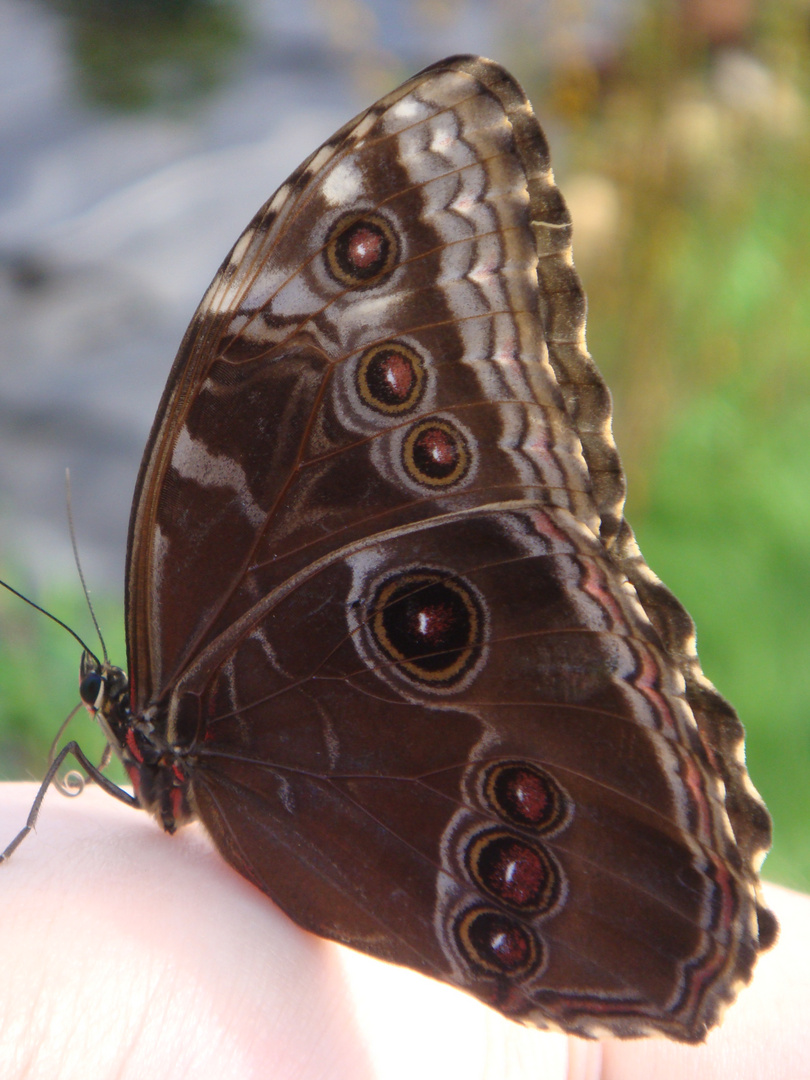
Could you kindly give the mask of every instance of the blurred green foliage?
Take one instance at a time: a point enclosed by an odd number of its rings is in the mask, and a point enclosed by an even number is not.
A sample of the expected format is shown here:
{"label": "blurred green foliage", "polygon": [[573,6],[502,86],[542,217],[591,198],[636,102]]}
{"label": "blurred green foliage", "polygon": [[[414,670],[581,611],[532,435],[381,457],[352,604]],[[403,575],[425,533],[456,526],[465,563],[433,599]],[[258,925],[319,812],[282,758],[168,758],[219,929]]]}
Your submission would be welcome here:
{"label": "blurred green foliage", "polygon": [[[48,749],[61,723],[79,702],[78,688],[81,647],[66,631],[4,590],[0,588],[0,779],[40,779],[45,772]],[[51,585],[41,590],[26,589],[30,598],[80,633],[90,648],[98,654],[100,650],[84,597],[76,583]],[[111,662],[126,666],[121,606],[107,598],[94,599],[94,605],[106,642]],[[71,722],[63,740],[76,739],[92,759],[100,759],[105,742],[100,730],[82,707]],[[22,576],[9,567],[4,576],[16,588]],[[120,782],[124,779],[123,769],[117,768],[108,772]]]}
{"label": "blurred green foliage", "polygon": [[41,0],[61,13],[78,86],[86,100],[119,111],[136,111],[155,108],[181,109],[218,87],[228,75],[246,35],[241,4],[236,0]]}

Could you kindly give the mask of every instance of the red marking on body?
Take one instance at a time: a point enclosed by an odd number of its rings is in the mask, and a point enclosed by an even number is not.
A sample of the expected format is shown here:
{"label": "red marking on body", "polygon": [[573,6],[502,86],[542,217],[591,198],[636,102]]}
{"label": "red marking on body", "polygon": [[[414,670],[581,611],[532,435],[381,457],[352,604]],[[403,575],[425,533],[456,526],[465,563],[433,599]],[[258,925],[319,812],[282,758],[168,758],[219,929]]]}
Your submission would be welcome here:
{"label": "red marking on body", "polygon": [[138,762],[143,762],[143,757],[137,746],[135,739],[135,734],[134,729],[128,727],[125,737],[125,744],[126,746]]}

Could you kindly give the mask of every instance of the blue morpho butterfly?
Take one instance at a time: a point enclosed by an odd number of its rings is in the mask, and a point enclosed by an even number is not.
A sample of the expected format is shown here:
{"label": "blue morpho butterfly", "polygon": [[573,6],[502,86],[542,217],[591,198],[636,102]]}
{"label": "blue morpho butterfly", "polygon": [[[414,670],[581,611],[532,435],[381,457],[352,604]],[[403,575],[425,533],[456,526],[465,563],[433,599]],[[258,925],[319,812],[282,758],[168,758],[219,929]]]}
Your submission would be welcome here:
{"label": "blue morpho butterfly", "polygon": [[199,817],[225,859],[308,930],[459,986],[512,1018],[585,1036],[663,1034],[684,1041],[701,1041],[776,935],[776,921],[761,901],[757,870],[770,843],[770,820],[745,771],[741,722],[700,671],[689,615],[645,565],[623,515],[624,477],[612,437],[610,396],[584,345],[584,296],[571,261],[570,218],[552,177],[546,142],[522,89],[500,66],[464,55],[432,65],[364,112],[318,149],[261,209],[230,252],[191,322],[169,377],[141,466],[130,523],[126,594],[129,674],[84,652],[79,693],[130,776],[135,795],[117,788],[72,741],[54,758],[29,820],[64,759],[71,754],[106,792],[152,813],[168,833]]}

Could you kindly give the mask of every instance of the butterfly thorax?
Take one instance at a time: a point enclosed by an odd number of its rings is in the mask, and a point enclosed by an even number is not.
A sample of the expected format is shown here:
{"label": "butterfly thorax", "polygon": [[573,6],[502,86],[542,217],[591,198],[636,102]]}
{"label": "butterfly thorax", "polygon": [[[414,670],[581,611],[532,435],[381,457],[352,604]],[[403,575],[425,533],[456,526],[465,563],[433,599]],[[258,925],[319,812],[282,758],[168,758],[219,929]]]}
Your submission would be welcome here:
{"label": "butterfly thorax", "polygon": [[182,749],[168,744],[158,733],[155,718],[147,714],[136,716],[131,710],[128,678],[124,670],[106,662],[102,663],[85,651],[80,666],[80,696],[91,717],[98,722],[109,744],[124,765],[140,806],[155,816],[167,832],[171,833],[196,816],[190,807],[188,795],[189,782]]}

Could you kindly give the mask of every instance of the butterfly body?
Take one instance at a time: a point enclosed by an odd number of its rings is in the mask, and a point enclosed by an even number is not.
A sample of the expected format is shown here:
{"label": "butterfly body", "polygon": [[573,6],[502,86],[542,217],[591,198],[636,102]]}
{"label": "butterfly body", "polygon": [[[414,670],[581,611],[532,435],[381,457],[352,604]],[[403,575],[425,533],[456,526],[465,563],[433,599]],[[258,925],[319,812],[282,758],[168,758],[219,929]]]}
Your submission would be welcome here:
{"label": "butterfly body", "polygon": [[758,951],[773,939],[775,923],[759,900],[757,869],[769,841],[769,819],[744,770],[740,721],[699,670],[690,617],[647,568],[623,517],[624,478],[610,431],[610,397],[584,346],[584,296],[571,262],[569,216],[551,175],[545,140],[522,90],[497,64],[458,56],[425,70],[335,134],[280,188],[241,236],[204,298],[176,359],[141,467],[130,530],[127,589],[128,673],[83,662],[83,694],[128,770],[139,802],[169,831],[197,816],[227,860],[307,929],[455,984],[516,1019],[586,1035],[656,1033],[698,1041],[749,977]]}

